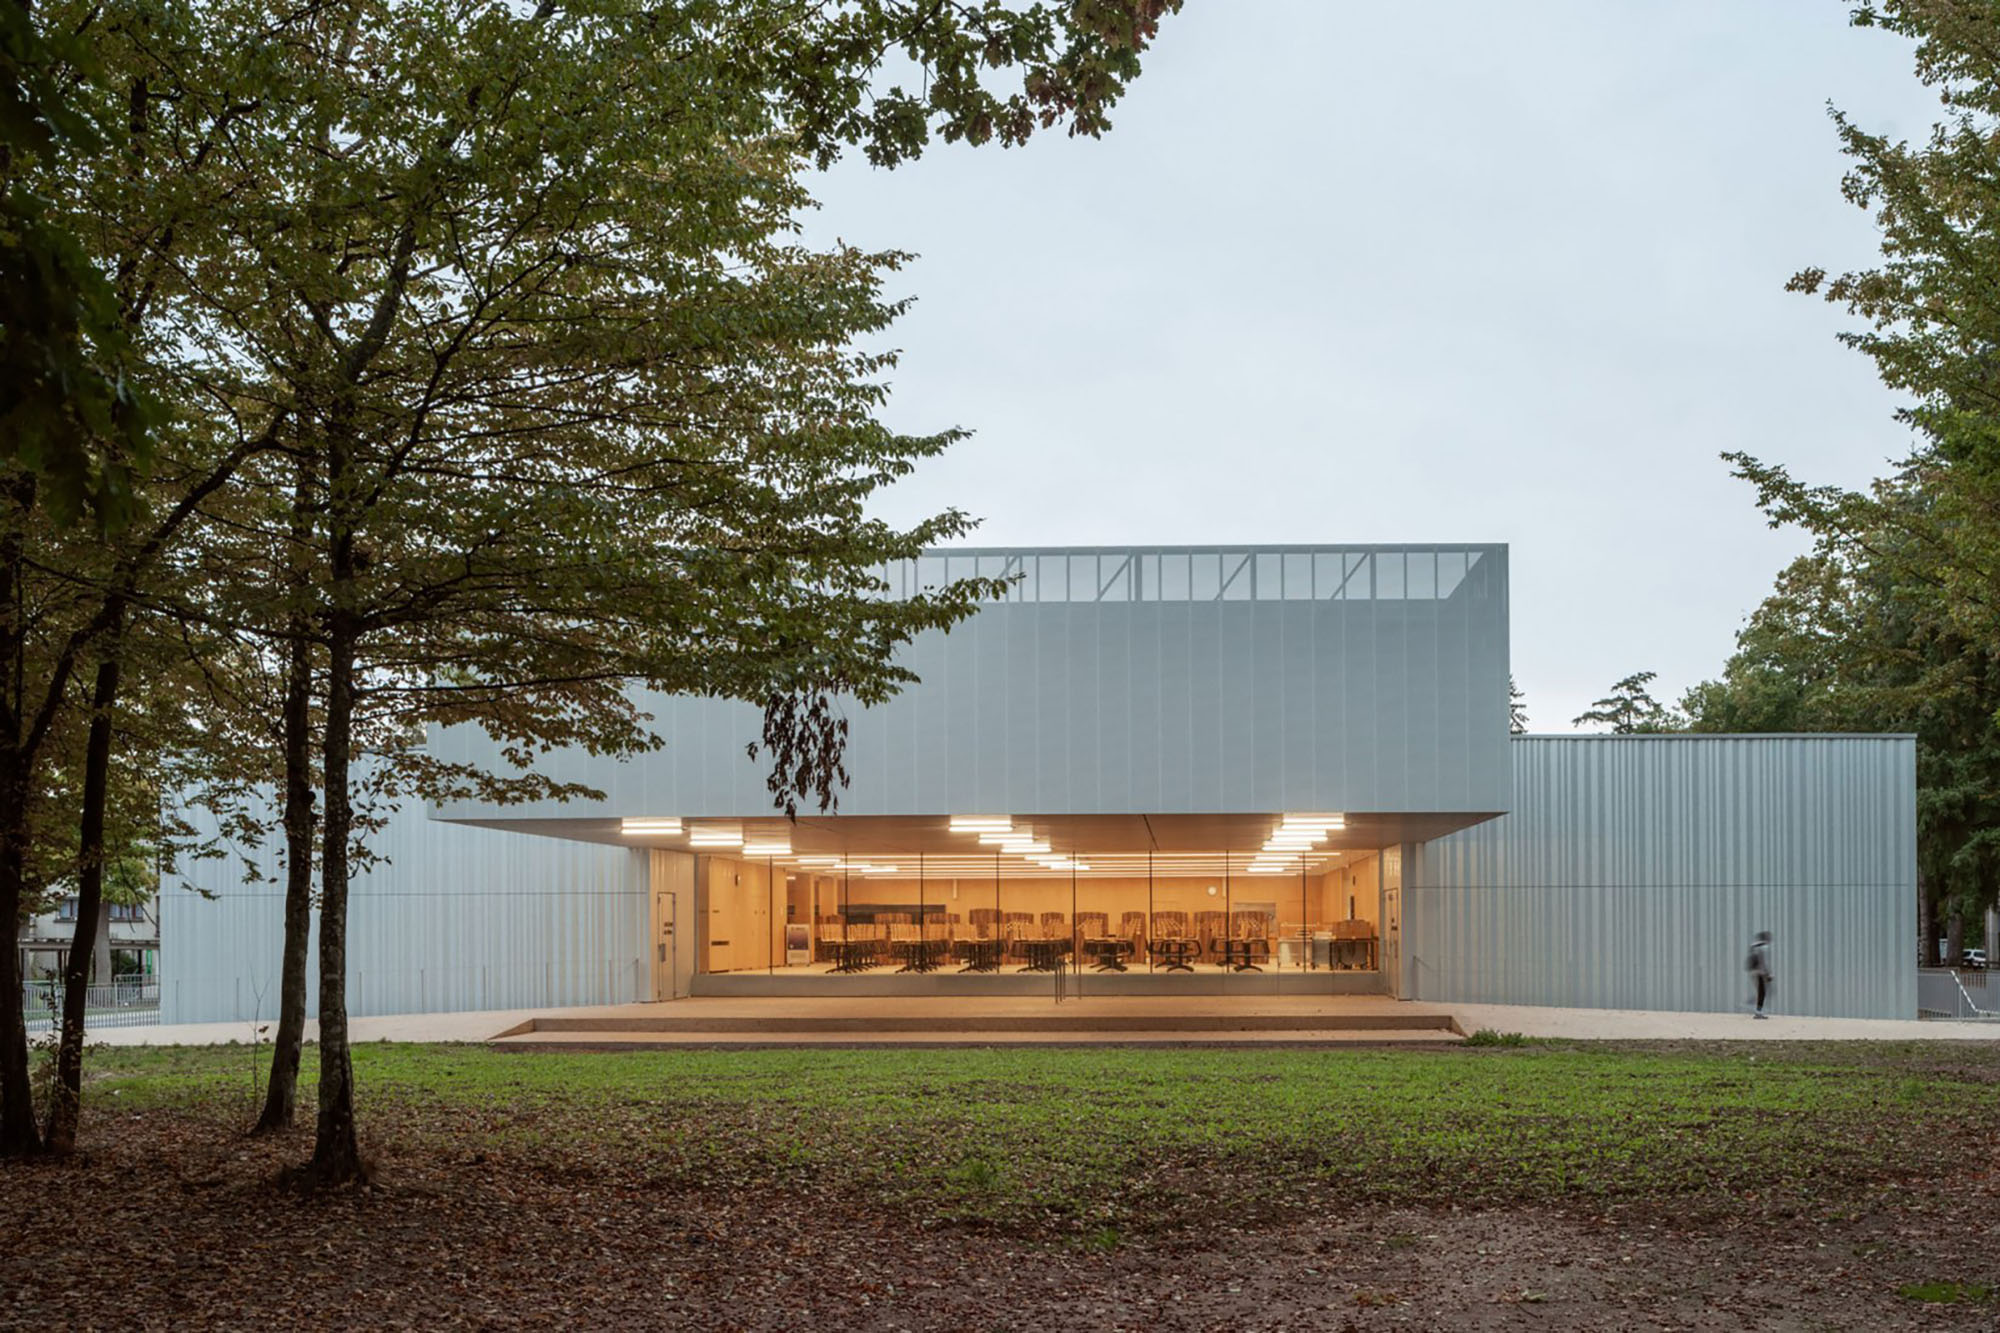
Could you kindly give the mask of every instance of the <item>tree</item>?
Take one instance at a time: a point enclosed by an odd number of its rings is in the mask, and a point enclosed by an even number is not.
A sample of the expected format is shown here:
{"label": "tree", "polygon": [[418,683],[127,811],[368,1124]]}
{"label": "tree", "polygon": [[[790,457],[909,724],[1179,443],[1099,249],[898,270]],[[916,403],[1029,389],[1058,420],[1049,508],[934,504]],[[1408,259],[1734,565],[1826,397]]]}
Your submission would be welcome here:
{"label": "tree", "polygon": [[2000,643],[2000,335],[2000,203],[1991,183],[2000,173],[2000,20],[1984,0],[1883,0],[1858,7],[1853,21],[1914,39],[1917,77],[1939,93],[1945,113],[1920,147],[1867,132],[1837,110],[1832,117],[1852,165],[1842,187],[1848,201],[1870,212],[1881,232],[1882,264],[1831,278],[1821,267],[1806,268],[1791,280],[1790,289],[1822,296],[1865,321],[1865,327],[1841,334],[1842,341],[1871,358],[1883,382],[1908,398],[1898,417],[1913,433],[1913,446],[1887,493],[1818,486],[1795,479],[1784,466],[1739,453],[1724,456],[1752,484],[1773,524],[1799,524],[1852,560],[1894,565],[1896,583],[1935,587],[1945,612],[1983,652]]}
{"label": "tree", "polygon": [[1528,717],[1525,702],[1525,696],[1510,674],[1509,681],[1509,730],[1512,735],[1525,734],[1528,728]]}
{"label": "tree", "polygon": [[[87,92],[129,122],[129,144],[38,161],[45,193],[91,263],[117,275],[117,328],[172,390],[178,462],[132,498],[147,521],[88,573],[33,553],[38,478],[22,453],[0,548],[0,580],[50,569],[82,599],[67,634],[8,622],[5,659],[19,665],[0,733],[0,900],[19,901],[27,810],[81,672],[91,673],[86,769],[107,769],[136,616],[237,631],[249,675],[282,661],[290,897],[296,900],[313,824],[296,816],[313,689],[321,695],[322,1075],[317,1181],[356,1173],[342,983],[347,866],[367,849],[351,783],[357,762],[387,796],[452,789],[561,794],[534,776],[443,773],[407,740],[426,724],[473,720],[500,732],[524,767],[551,744],[653,744],[621,688],[630,680],[762,702],[778,804],[831,799],[842,777],[836,695],[870,703],[896,688],[895,645],[963,613],[984,589],[972,581],[905,604],[880,601],[869,570],[966,527],[956,510],[899,533],[865,517],[868,495],[956,436],[898,437],[873,421],[889,359],[850,350],[901,308],[879,294],[896,254],[809,253],[787,242],[801,168],[857,143],[885,166],[915,156],[929,137],[1015,143],[1054,125],[1096,135],[1174,0],[1008,7],[869,0],[802,7],[762,0],[526,12],[363,0],[340,10],[62,5],[37,17],[48,32],[94,33],[112,73]],[[0,987],[0,1102],[7,1150],[32,1150],[16,987]],[[201,581],[223,532],[260,535],[279,556],[248,600]],[[879,84],[892,53],[924,70],[921,94]],[[88,799],[82,800],[79,864],[103,858]],[[95,419],[81,441],[108,458],[117,433]],[[304,911],[288,911],[287,970],[303,934]]]}
{"label": "tree", "polygon": [[74,154],[97,151],[118,138],[115,119],[101,119],[79,90],[101,82],[101,70],[84,35],[69,29],[42,30],[21,0],[0,0],[0,428],[0,459],[17,493],[31,487],[41,504],[64,524],[86,516],[102,531],[120,528],[149,458],[148,403],[131,379],[126,331],[112,283],[58,218],[35,180],[39,169]]}
{"label": "tree", "polygon": [[1892,476],[1861,492],[1799,481],[1784,466],[1742,454],[1724,456],[1750,482],[1773,525],[1801,525],[1816,539],[1813,564],[1797,576],[1825,583],[1826,591],[1806,600],[1797,618],[1809,633],[1841,636],[1815,645],[1805,636],[1781,640],[1797,659],[1744,665],[1706,706],[1746,707],[1745,690],[1759,680],[1763,706],[1779,706],[1805,664],[1817,664],[1809,701],[1816,708],[1832,698],[1870,725],[1913,730],[1919,737],[1919,842],[1927,957],[1934,899],[1948,903],[1953,922],[1995,898],[1993,768],[2000,703],[1989,684],[2000,650],[2000,289],[2000,198],[1991,187],[2000,170],[2000,18],[1980,0],[1884,0],[1857,8],[1853,21],[1914,40],[1916,76],[1938,92],[1944,113],[1920,146],[1870,133],[1836,110],[1834,125],[1852,165],[1842,187],[1848,202],[1869,211],[1882,235],[1879,267],[1832,276],[1812,266],[1793,277],[1790,289],[1821,296],[1865,321],[1841,340],[1870,358],[1883,382],[1906,398],[1897,418],[1912,431],[1911,450]]}
{"label": "tree", "polygon": [[1608,695],[1594,702],[1584,713],[1572,720],[1575,726],[1595,725],[1608,727],[1613,733],[1620,734],[1667,732],[1680,729],[1673,714],[1650,695],[1648,686],[1656,677],[1656,672],[1644,671],[1627,676],[1615,683]]}
{"label": "tree", "polygon": [[[134,619],[201,504],[270,438],[231,440],[214,427],[216,401],[189,395],[142,412],[93,412],[87,383],[60,404],[77,433],[69,463],[41,448],[0,454],[0,655],[11,667],[0,691],[0,920],[19,910],[24,849],[44,834],[33,826],[36,806],[61,808],[74,819],[79,941],[93,935],[100,903],[117,710]],[[132,49],[188,54],[188,10],[152,6],[38,15],[35,21],[73,46],[90,37],[89,61],[63,81],[86,122],[121,127],[117,141],[73,135],[33,159],[9,159],[39,203],[41,223],[71,244],[109,291],[95,293],[81,272],[61,278],[110,323],[92,340],[98,356],[130,356],[133,376],[152,384],[173,379],[172,364],[211,333],[187,296],[220,254],[212,247],[223,210],[217,173],[200,170],[205,163],[235,161],[228,139],[257,100],[203,78],[157,82],[129,62]],[[35,1153],[44,1146],[29,1108],[19,987],[0,983],[0,1157]],[[80,1077],[84,991],[74,950],[58,1056],[57,1115],[72,1116]],[[88,710],[74,804],[38,799],[51,789],[52,743],[78,705]],[[269,68],[267,52],[253,42],[200,57],[213,69]],[[184,118],[162,130],[162,108]],[[141,448],[134,444],[134,421],[147,425]],[[73,522],[85,510],[94,520],[85,528]]]}
{"label": "tree", "polygon": [[[1859,544],[1828,538],[1781,574],[1774,592],[1752,615],[1721,678],[1693,687],[1683,701],[1691,730],[1736,732],[1909,731],[1917,737],[1917,833],[1923,955],[1936,962],[1935,932],[1941,910],[1949,939],[1947,954],[1956,957],[1962,927],[1992,904],[2000,877],[2000,732],[1991,721],[2000,704],[2000,661],[1967,638],[1936,584],[1901,583],[1906,564],[1896,556],[1899,528],[1870,534]],[[1922,498],[1883,484],[1871,498],[1884,506],[1922,505]]]}
{"label": "tree", "polygon": [[[345,908],[350,865],[366,852],[356,780],[382,795],[569,794],[532,773],[533,755],[555,744],[626,750],[654,744],[624,685],[734,696],[764,704],[774,794],[782,808],[835,798],[844,732],[832,700],[880,701],[905,679],[894,650],[917,632],[951,623],[996,588],[971,580],[904,602],[882,600],[874,569],[967,529],[957,510],[899,531],[867,517],[867,498],[957,435],[899,436],[874,421],[891,358],[852,349],[901,310],[880,291],[899,254],[805,250],[789,238],[804,168],[852,134],[882,161],[913,153],[932,113],[852,120],[838,99],[878,60],[891,14],[913,19],[917,53],[1014,34],[1032,57],[1041,32],[948,6],[734,7],[456,12],[413,3],[371,3],[305,23],[292,48],[297,66],[262,111],[271,181],[250,182],[257,206],[235,208],[230,250],[243,260],[206,292],[216,308],[235,312],[227,352],[260,381],[251,401],[291,405],[279,447],[310,476],[309,526],[262,529],[271,549],[302,551],[311,567],[309,636],[324,663],[320,846],[320,1123],[304,1184],[332,1185],[361,1175],[345,1024]],[[1128,65],[1165,4],[1098,5],[1063,77],[1083,77],[1074,99],[1035,79],[1013,104],[1090,129],[1108,100],[1088,69],[1103,47],[1107,78]],[[521,770],[501,775],[449,771],[406,740],[426,725],[480,724],[504,739]],[[946,136],[1024,138],[1033,120],[981,128],[972,66],[940,83]],[[768,49],[805,40],[846,53],[830,71],[769,73]],[[300,623],[276,597],[251,618],[268,637]],[[243,479],[270,494],[293,475],[268,476],[252,458]]]}

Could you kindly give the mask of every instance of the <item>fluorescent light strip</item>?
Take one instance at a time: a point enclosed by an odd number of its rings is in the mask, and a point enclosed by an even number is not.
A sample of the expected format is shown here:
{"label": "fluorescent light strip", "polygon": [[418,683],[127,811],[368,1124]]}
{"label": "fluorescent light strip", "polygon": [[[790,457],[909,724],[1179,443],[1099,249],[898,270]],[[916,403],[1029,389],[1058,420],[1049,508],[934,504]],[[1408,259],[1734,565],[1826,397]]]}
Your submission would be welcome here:
{"label": "fluorescent light strip", "polygon": [[646,817],[642,818],[626,818],[621,820],[620,832],[626,834],[679,835],[683,830],[683,824],[679,818],[663,817]]}

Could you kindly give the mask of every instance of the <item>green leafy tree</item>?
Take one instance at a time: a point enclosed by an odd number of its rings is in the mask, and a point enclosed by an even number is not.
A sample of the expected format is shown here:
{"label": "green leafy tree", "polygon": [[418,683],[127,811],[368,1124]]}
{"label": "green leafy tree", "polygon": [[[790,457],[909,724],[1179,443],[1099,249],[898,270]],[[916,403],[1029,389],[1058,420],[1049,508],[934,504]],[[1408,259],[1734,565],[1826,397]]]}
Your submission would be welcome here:
{"label": "green leafy tree", "polygon": [[[1862,543],[1827,540],[1788,568],[1745,627],[1721,677],[1692,688],[1682,701],[1692,730],[1723,732],[1912,732],[1917,738],[1917,831],[1923,956],[1936,962],[1938,918],[1943,917],[1949,957],[1957,957],[1963,926],[1993,904],[2000,879],[2000,732],[1991,721],[2000,704],[2000,662],[1965,635],[1938,585],[1901,582],[1906,565],[1895,557],[1898,531],[1876,532]],[[1873,497],[1884,505],[1921,503],[1916,498],[1885,485]]]}
{"label": "green leafy tree", "polygon": [[[802,248],[792,236],[805,171],[852,137],[881,162],[908,157],[927,134],[1015,141],[1063,117],[1092,133],[1164,4],[1033,8],[1039,27],[953,6],[699,5],[462,13],[419,3],[365,3],[304,21],[287,50],[295,64],[259,108],[261,178],[246,179],[229,221],[232,263],[205,279],[204,300],[232,317],[193,382],[240,376],[280,448],[242,463],[238,487],[273,498],[304,484],[303,503],[244,507],[235,492],[215,494],[209,525],[304,558],[305,580],[271,569],[266,600],[212,596],[189,612],[308,644],[320,684],[320,1084],[316,1152],[300,1181],[325,1186],[362,1175],[346,1036],[345,906],[351,867],[367,855],[365,802],[476,791],[490,797],[570,795],[534,772],[534,756],[555,745],[626,751],[656,744],[625,686],[731,696],[763,704],[775,802],[831,804],[843,779],[839,699],[876,703],[905,680],[894,650],[916,632],[950,623],[995,589],[973,580],[903,602],[883,599],[876,568],[967,530],[957,510],[902,530],[867,517],[869,496],[957,437],[894,434],[875,420],[891,358],[854,349],[900,311],[881,291],[900,254]],[[939,58],[979,42],[982,61],[944,71],[922,109],[890,88],[861,119],[849,97],[894,45],[921,61]],[[453,771],[411,742],[427,725],[485,726],[519,764],[512,774]],[[975,75],[997,61],[1025,69],[1019,94],[986,93]],[[771,64],[788,43],[831,66]],[[1046,69],[1040,53],[1061,32],[1073,37]]]}
{"label": "green leafy tree", "polygon": [[1615,683],[1608,694],[1596,701],[1572,722],[1576,726],[1600,726],[1618,734],[1669,732],[1680,729],[1679,722],[1673,712],[1653,698],[1649,691],[1650,684],[1656,677],[1656,672],[1644,671],[1627,676]]}
{"label": "green leafy tree", "polygon": [[[1820,295],[1864,321],[1841,340],[1871,358],[1882,381],[1905,399],[1898,416],[1911,430],[1912,448],[1893,476],[1861,491],[1801,482],[1784,465],[1741,454],[1724,455],[1756,491],[1772,523],[1800,525],[1815,537],[1814,566],[1787,577],[1824,581],[1828,588],[1800,601],[1801,635],[1778,635],[1782,659],[1733,661],[1715,696],[1697,701],[1702,709],[1784,710],[1804,671],[1817,672],[1803,724],[1822,725],[1816,712],[1831,696],[1857,725],[1913,730],[1919,737],[1919,831],[1927,957],[1934,901],[1944,903],[1954,923],[1994,898],[1992,755],[1999,740],[2000,704],[1988,684],[2000,646],[2000,292],[1992,281],[2000,262],[2000,16],[1981,0],[1886,0],[1857,7],[1853,21],[1913,40],[1916,76],[1939,95],[1943,115],[1916,145],[1870,132],[1836,110],[1835,127],[1851,164],[1842,189],[1849,202],[1870,212],[1882,236],[1877,267],[1835,275],[1813,266],[1792,278],[1792,290]],[[1767,658],[1754,639],[1743,648]],[[1815,645],[1808,634],[1838,635]]]}
{"label": "green leafy tree", "polygon": [[102,82],[102,71],[83,32],[39,26],[22,0],[0,0],[0,458],[15,504],[32,499],[65,524],[87,515],[103,530],[116,529],[128,519],[131,498],[149,460],[148,405],[132,378],[126,326],[112,282],[54,210],[37,177],[44,169],[102,149],[116,138],[116,119],[100,119],[90,98],[78,93]]}
{"label": "green leafy tree", "polygon": [[1724,455],[1752,483],[1774,524],[1798,524],[1854,560],[1869,559],[1905,587],[1934,586],[1944,610],[1982,651],[2000,643],[2000,290],[1992,281],[2000,263],[2000,97],[2000,17],[1985,0],[1887,0],[1858,7],[1853,21],[1914,40],[1916,76],[1939,94],[1944,115],[1919,145],[1871,133],[1837,110],[1835,127],[1851,164],[1842,189],[1849,202],[1868,211],[1881,232],[1882,261],[1877,267],[1835,275],[1809,267],[1792,278],[1791,290],[1820,295],[1865,321],[1841,339],[1873,360],[1883,382],[1906,398],[1900,416],[1913,433],[1913,448],[1888,490],[1855,491],[1798,481],[1783,465],[1742,454]]}
{"label": "green leafy tree", "polygon": [[[17,188],[33,193],[47,228],[67,239],[107,283],[109,332],[77,344],[100,361],[113,343],[159,391],[141,451],[133,444],[127,415],[84,410],[94,391],[78,380],[65,408],[76,431],[75,467],[45,450],[0,452],[0,656],[9,665],[0,684],[0,918],[16,912],[27,884],[21,857],[46,833],[33,827],[39,811],[61,808],[70,816],[78,890],[77,939],[92,939],[101,902],[121,693],[131,687],[127,646],[147,637],[132,633],[160,579],[172,580],[192,516],[270,437],[231,440],[218,426],[220,402],[174,374],[180,362],[212,351],[220,321],[198,300],[199,278],[228,256],[216,247],[226,198],[246,160],[236,136],[259,101],[240,74],[246,66],[272,68],[268,28],[232,47],[205,48],[191,28],[196,10],[168,5],[37,10],[38,35],[73,46],[88,37],[90,61],[62,81],[77,114],[93,125],[119,125],[118,137],[68,135],[46,152],[9,159]],[[0,983],[0,1155],[34,1154],[45,1146],[29,1105],[19,989]],[[84,991],[81,949],[73,951],[57,1060],[61,1086],[73,1095],[80,1077]],[[78,709],[83,746],[73,802],[50,802],[65,736]],[[60,279],[81,301],[101,298],[81,269]],[[73,1097],[57,1097],[58,1114],[71,1114]],[[87,527],[73,522],[80,511],[96,517]],[[170,67],[186,77],[154,78]]]}
{"label": "green leafy tree", "polygon": [[[628,681],[762,702],[777,801],[830,800],[843,777],[836,698],[881,699],[899,683],[894,646],[964,613],[981,589],[970,582],[906,604],[880,600],[870,570],[965,528],[955,510],[901,532],[865,518],[867,497],[955,436],[899,437],[873,421],[890,361],[851,350],[899,309],[879,292],[896,254],[809,253],[789,240],[802,170],[856,144],[882,165],[913,157],[929,138],[1018,143],[1042,128],[1099,134],[1173,0],[987,6],[872,0],[805,6],[766,0],[693,0],[643,11],[623,4],[527,11],[392,2],[275,12],[243,5],[51,6],[22,30],[91,34],[106,77],[73,83],[127,134],[37,159],[41,194],[89,263],[114,276],[115,334],[170,393],[175,460],[132,497],[131,534],[86,570],[36,550],[41,455],[16,454],[0,574],[16,583],[45,569],[83,599],[71,624],[8,622],[4,656],[19,665],[0,726],[0,853],[13,848],[72,709],[83,719],[79,864],[104,863],[101,805],[123,696],[153,691],[163,666],[128,651],[157,616],[245,635],[245,675],[282,675],[287,838],[294,868],[317,835],[323,901],[321,1125],[311,1178],[325,1183],[357,1174],[343,982],[346,879],[369,826],[352,789],[357,756],[383,793],[562,794],[532,773],[532,756],[553,744],[627,748],[655,743],[623,693]],[[410,737],[455,720],[496,729],[523,770],[510,776],[442,772]],[[0,1151],[33,1151],[16,988],[1,987]],[[249,532],[277,554],[247,598],[212,582],[219,551]],[[303,756],[319,756],[325,800],[319,824],[292,818]],[[115,460],[122,419],[83,415],[78,447]],[[886,61],[906,62],[922,82],[917,94],[883,77]],[[9,855],[0,855],[0,906],[21,900]]]}

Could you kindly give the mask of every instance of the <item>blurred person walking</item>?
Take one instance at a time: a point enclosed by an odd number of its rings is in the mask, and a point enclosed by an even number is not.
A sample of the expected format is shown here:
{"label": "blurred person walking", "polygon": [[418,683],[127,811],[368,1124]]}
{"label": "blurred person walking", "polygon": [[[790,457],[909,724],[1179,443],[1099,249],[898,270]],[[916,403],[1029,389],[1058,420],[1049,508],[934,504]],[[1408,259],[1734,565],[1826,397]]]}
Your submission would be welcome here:
{"label": "blurred person walking", "polygon": [[1757,933],[1752,942],[1746,966],[1754,981],[1755,990],[1753,1019],[1768,1019],[1765,1008],[1773,977],[1770,958],[1772,937],[1768,929]]}

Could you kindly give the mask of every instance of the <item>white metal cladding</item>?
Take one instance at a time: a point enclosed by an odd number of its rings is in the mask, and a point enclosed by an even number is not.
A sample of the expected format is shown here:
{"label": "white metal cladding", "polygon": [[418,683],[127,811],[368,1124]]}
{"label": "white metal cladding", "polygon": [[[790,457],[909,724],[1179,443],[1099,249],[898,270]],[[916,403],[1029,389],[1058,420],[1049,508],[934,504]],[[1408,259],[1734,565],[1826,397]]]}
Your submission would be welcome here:
{"label": "white metal cladding", "polygon": [[[398,810],[368,844],[384,861],[353,876],[349,910],[349,1008],[357,1016],[650,1000],[648,873],[644,851],[432,822],[419,805]],[[262,850],[233,847],[226,858],[191,863],[163,883],[160,901],[162,1023],[273,1020],[277,1009],[283,910],[280,849],[268,843]],[[317,1008],[317,933],[308,1003]],[[246,862],[267,882],[245,883]],[[190,822],[202,823],[202,811],[185,811]]]}
{"label": "white metal cladding", "polygon": [[[1025,572],[1016,597],[985,606],[950,632],[921,635],[900,659],[921,681],[881,707],[852,712],[843,815],[1197,813],[1229,811],[1494,812],[1508,808],[1512,788],[1506,736],[1508,588],[1505,546],[1236,549],[1174,548],[948,552],[888,570],[891,595],[962,574]],[[450,819],[663,815],[744,817],[771,813],[763,767],[744,752],[761,731],[756,708],[726,701],[652,695],[643,698],[666,748],[626,762],[567,749],[541,760],[542,772],[607,792],[607,801],[498,807],[462,801],[437,812]],[[439,756],[502,770],[496,746],[474,728],[456,727],[432,736]]]}
{"label": "white metal cladding", "polygon": [[1915,749],[1908,736],[1669,736],[1661,737],[1533,737],[1514,740],[1514,808],[1505,817],[1417,847],[1414,867],[1406,871],[1404,937],[1417,999],[1685,1011],[1726,1011],[1744,1006],[1750,990],[1744,963],[1755,931],[1774,933],[1774,1008],[1784,1014],[1906,1018],[1915,1016]]}

